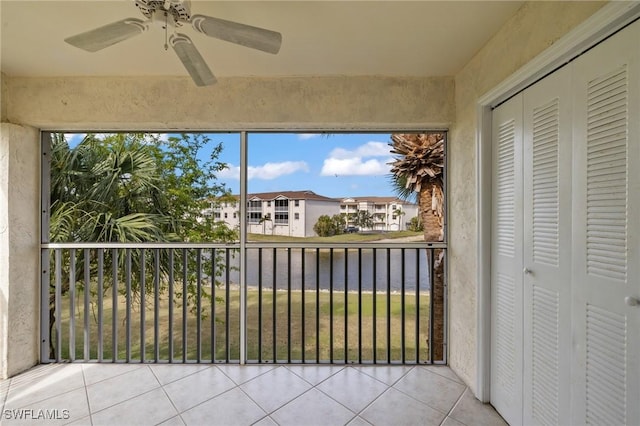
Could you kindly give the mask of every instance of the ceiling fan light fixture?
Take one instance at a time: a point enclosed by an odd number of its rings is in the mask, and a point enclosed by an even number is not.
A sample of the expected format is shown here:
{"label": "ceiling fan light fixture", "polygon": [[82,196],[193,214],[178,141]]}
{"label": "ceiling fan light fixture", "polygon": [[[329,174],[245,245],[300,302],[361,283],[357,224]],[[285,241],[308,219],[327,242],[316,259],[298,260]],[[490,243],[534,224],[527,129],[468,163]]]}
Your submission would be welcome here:
{"label": "ceiling fan light fixture", "polygon": [[189,23],[195,31],[204,35],[254,49],[277,55],[281,47],[282,35],[278,32],[245,24],[204,15],[191,15],[191,0],[134,0],[135,4],[148,21],[132,18],[128,18],[64,39],[67,43],[90,52],[95,52],[133,37],[146,31],[151,24],[164,30],[165,50],[171,46],[197,86],[207,86],[215,83],[216,79],[204,59],[188,36],[174,31],[185,23]]}

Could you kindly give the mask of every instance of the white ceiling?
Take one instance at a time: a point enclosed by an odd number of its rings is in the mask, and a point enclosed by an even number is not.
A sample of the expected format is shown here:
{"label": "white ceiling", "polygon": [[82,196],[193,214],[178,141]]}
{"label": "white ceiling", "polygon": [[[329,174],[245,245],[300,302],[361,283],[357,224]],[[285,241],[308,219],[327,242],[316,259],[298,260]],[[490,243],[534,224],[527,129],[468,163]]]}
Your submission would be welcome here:
{"label": "white ceiling", "polygon": [[[272,55],[208,37],[184,26],[181,31],[190,36],[216,76],[280,76],[359,75],[412,76],[443,76],[457,73],[523,3],[512,1],[202,1],[192,1],[191,13],[207,15],[279,31],[284,37],[279,55]],[[164,51],[164,34],[160,28],[152,26],[150,31],[96,53],[88,53],[64,43],[64,38],[128,17],[144,18],[131,0],[19,1],[1,0],[1,71],[10,76],[137,76],[188,75],[172,50]]]}

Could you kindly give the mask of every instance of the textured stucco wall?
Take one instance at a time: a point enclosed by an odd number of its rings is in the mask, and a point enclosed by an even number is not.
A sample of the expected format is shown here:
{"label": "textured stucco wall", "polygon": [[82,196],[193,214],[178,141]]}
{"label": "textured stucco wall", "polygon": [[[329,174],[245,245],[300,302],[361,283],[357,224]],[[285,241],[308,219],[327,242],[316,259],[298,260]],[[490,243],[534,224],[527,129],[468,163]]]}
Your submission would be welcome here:
{"label": "textured stucco wall", "polygon": [[144,130],[183,129],[293,128],[334,127],[354,126],[367,127],[386,125],[403,126],[449,126],[455,117],[453,77],[419,78],[362,77],[221,78],[215,86],[197,88],[187,76],[166,78],[7,78],[5,92],[8,121],[47,129],[140,129]]}
{"label": "textured stucco wall", "polygon": [[477,284],[476,245],[477,241],[476,226],[476,163],[477,101],[481,97],[603,6],[604,2],[536,2],[527,2],[456,76],[456,123],[451,127],[449,153],[449,212],[450,250],[449,255],[450,267],[449,271],[450,365],[466,383],[470,384],[475,392],[477,366],[477,308],[476,292]]}
{"label": "textured stucco wall", "polygon": [[36,363],[39,357],[39,241],[39,198],[40,162],[39,133],[35,128],[3,123],[0,126],[0,378],[5,378],[27,369]]}
{"label": "textured stucco wall", "polygon": [[[147,130],[288,129],[410,128],[449,127],[455,117],[453,77],[424,78],[336,77],[264,79],[248,78],[221,78],[214,87],[196,88],[189,78],[25,78],[2,76],[2,127],[0,183],[1,202],[0,209],[0,263],[0,376],[12,375],[37,362],[39,346],[38,261],[39,224],[37,219],[39,190],[38,184],[39,162],[38,133],[33,128],[53,130]],[[29,128],[3,122],[31,126]]]}

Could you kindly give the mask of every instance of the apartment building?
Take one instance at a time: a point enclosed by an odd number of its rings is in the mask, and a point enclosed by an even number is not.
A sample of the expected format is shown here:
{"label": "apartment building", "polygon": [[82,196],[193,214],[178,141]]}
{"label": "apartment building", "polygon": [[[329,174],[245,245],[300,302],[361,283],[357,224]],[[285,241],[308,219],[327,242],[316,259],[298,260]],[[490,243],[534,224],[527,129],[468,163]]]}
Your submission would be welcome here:
{"label": "apartment building", "polygon": [[[389,231],[405,230],[410,219],[418,215],[418,205],[393,197],[385,197],[368,196],[356,198],[345,198],[340,201],[340,213],[346,216],[347,227],[358,227],[362,230]],[[361,211],[366,211],[372,220],[372,227],[363,227],[358,223],[357,218]]]}
{"label": "apartment building", "polygon": [[[287,191],[247,194],[247,232],[251,233],[271,235],[280,235],[300,237],[308,237],[316,235],[313,228],[319,217],[323,215],[332,216],[339,213],[339,202],[335,199],[319,195],[309,190],[301,191]],[[236,227],[240,226],[239,197],[235,196],[235,201],[229,200],[212,203],[211,212],[216,219],[223,220],[231,227]]]}
{"label": "apartment building", "polygon": [[[361,231],[391,231],[404,230],[409,220],[418,215],[418,205],[392,197],[377,197],[373,196],[354,198],[331,198],[319,195],[309,190],[302,191],[287,191],[247,194],[247,233],[304,237],[315,236],[314,226],[320,216],[341,214],[345,216],[346,227],[357,228]],[[239,197],[234,196],[228,199],[214,201],[205,213],[213,215],[216,220],[225,221],[231,228],[240,226]],[[357,219],[358,213],[366,211],[371,219],[371,226],[363,226]]]}

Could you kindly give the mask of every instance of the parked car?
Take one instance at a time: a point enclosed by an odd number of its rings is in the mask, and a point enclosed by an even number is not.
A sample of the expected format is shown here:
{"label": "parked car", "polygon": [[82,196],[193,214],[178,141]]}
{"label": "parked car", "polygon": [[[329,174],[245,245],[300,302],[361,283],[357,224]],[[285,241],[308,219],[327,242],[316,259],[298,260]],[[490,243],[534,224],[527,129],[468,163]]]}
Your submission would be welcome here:
{"label": "parked car", "polygon": [[357,233],[359,230],[359,228],[354,226],[349,226],[344,229],[345,234],[346,233]]}

